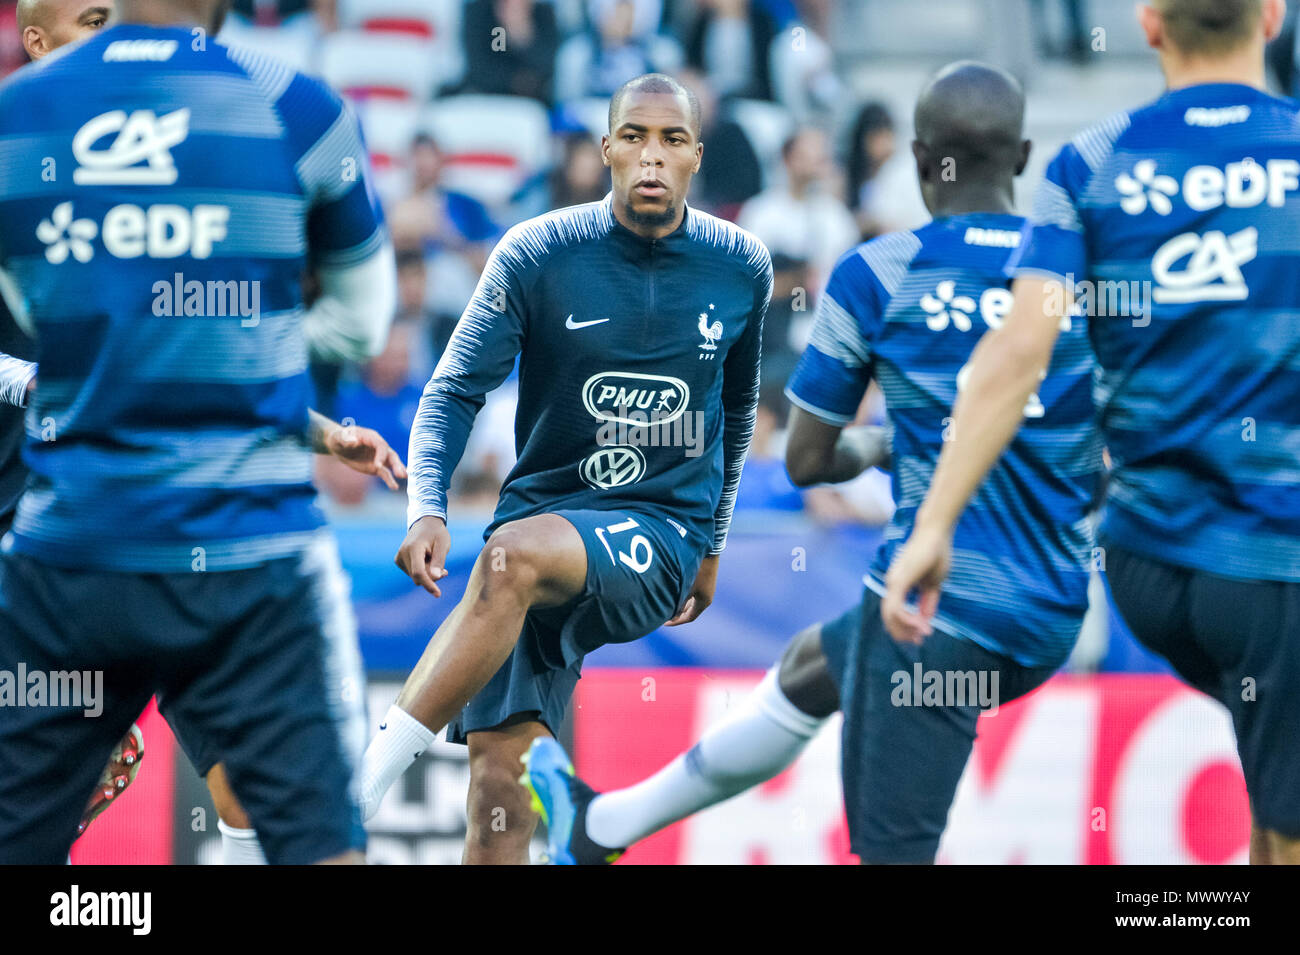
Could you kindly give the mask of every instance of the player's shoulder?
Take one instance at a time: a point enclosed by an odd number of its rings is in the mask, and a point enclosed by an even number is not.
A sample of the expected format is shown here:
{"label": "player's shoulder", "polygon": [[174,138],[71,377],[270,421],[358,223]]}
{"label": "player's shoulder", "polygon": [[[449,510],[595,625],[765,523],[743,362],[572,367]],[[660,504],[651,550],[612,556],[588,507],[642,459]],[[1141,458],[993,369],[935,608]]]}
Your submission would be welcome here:
{"label": "player's shoulder", "polygon": [[1087,127],[1069,140],[1058,155],[1057,164],[1062,165],[1075,174],[1090,175],[1103,167],[1109,158],[1116,150],[1125,136],[1133,129],[1135,118],[1142,116],[1156,104],[1149,104],[1145,107],[1113,113],[1102,120]]}
{"label": "player's shoulder", "polygon": [[96,37],[82,43],[66,44],[38,60],[29,62],[0,80],[0,102],[6,106],[0,113],[0,117],[15,115],[20,105],[29,112],[32,108],[31,98],[39,95],[42,90],[87,70],[86,64],[97,62],[102,44],[94,44]]}
{"label": "player's shoulder", "polygon": [[832,271],[830,285],[840,287],[848,287],[874,284],[887,294],[893,295],[901,285],[910,267],[925,244],[927,226],[916,230],[902,230],[883,234],[856,245],[841,256]]}
{"label": "player's shoulder", "polygon": [[771,255],[766,246],[757,236],[733,222],[688,206],[684,230],[691,241],[714,250],[727,257],[733,258],[755,274],[766,275],[772,272]]}
{"label": "player's shoulder", "polygon": [[608,197],[603,200],[560,208],[517,223],[508,229],[496,247],[500,253],[514,256],[522,261],[536,262],[565,248],[598,239],[609,233],[615,222]]}
{"label": "player's shoulder", "polygon": [[254,86],[287,126],[310,138],[317,138],[342,117],[351,117],[351,112],[343,98],[322,79],[296,69],[272,55],[235,44],[216,43],[212,46],[229,65]]}

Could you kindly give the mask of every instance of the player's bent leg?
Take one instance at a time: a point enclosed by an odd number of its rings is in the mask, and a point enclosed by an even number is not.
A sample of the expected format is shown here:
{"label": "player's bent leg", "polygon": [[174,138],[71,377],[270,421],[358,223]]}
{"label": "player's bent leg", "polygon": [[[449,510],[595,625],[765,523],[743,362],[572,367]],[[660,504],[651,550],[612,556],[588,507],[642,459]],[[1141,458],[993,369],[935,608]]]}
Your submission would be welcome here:
{"label": "player's bent leg", "polygon": [[468,736],[470,781],[467,803],[467,833],[463,864],[509,865],[530,863],[529,847],[538,819],[530,807],[529,794],[517,784],[520,761],[535,739],[552,737],[545,724],[530,720],[494,730],[469,732]]}
{"label": "player's bent leg", "polygon": [[528,610],[561,605],[581,592],[586,579],[587,561],[585,544],[572,524],[560,516],[544,514],[505,524],[490,535],[472,571],[465,595],[435,635],[400,694],[396,704],[435,733],[445,726],[492,677],[513,650]]}
{"label": "player's bent leg", "polygon": [[837,647],[852,639],[860,629],[859,607],[832,622],[804,629],[791,641],[779,666],[770,671],[754,692],[736,710],[706,732],[697,745],[646,780],[624,789],[598,794],[574,774],[573,767],[557,743],[540,740],[529,753],[523,784],[535,794],[535,807],[549,823],[550,857],[561,864],[609,864],[617,859],[627,847],[680,820],[771,779],[790,766],[838,707],[838,691],[827,653],[823,651],[824,632]]}
{"label": "player's bent leg", "polygon": [[494,676],[514,650],[529,610],[562,605],[583,591],[587,570],[587,551],[580,534],[570,522],[556,515],[544,514],[505,524],[490,535],[471,573],[465,595],[439,627],[366,750],[362,765],[360,796],[364,819],[372,817],[385,793],[436,736]]}
{"label": "player's bent leg", "polygon": [[840,709],[839,690],[823,645],[823,626],[819,624],[801,631],[789,644],[779,666],[778,679],[780,690],[791,704],[807,715],[825,719]]}

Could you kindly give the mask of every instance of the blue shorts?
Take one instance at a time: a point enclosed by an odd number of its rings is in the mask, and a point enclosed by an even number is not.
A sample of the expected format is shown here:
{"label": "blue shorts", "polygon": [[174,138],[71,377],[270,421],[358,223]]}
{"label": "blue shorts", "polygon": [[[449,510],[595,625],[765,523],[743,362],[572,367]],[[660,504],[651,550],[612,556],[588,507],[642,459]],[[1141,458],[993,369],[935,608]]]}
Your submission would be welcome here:
{"label": "blue shorts", "polygon": [[540,721],[553,733],[558,731],[580,674],[584,656],[604,644],[630,642],[653,632],[677,613],[688,596],[708,545],[668,516],[645,510],[562,510],[550,512],[574,525],[584,542],[588,561],[584,591],[563,606],[528,612],[518,643],[502,667],[448,727],[447,740],[464,744],[470,732],[494,729],[526,721]]}
{"label": "blue shorts", "polygon": [[0,671],[89,671],[102,674],[102,692],[91,716],[83,706],[6,707],[0,718],[0,862],[62,864],[75,837],[79,818],[112,749],[154,694],[188,753],[200,763],[225,762],[234,792],[253,822],[269,861],[301,865],[365,847],[365,835],[351,787],[365,739],[364,684],[354,624],[347,606],[347,590],[332,537],[323,532],[302,554],[244,570],[185,574],[131,574],[57,568],[20,555],[0,554]]}
{"label": "blue shorts", "polygon": [[[920,647],[895,642],[883,627],[879,596],[868,587],[860,604],[821,628],[821,646],[839,691],[842,714],[841,770],[851,849],[864,863],[923,864],[934,862],[950,808],[977,735],[977,719],[987,704],[1002,705],[1037,688],[1053,674],[1055,667],[1026,667],[969,642],[935,630]],[[951,691],[936,698],[926,695],[927,673],[938,673]]]}
{"label": "blue shorts", "polygon": [[1169,564],[1107,544],[1107,577],[1115,603],[1139,642],[1164,657],[1187,683],[1222,703],[1231,714],[1254,824],[1292,838],[1300,838],[1300,663],[1300,583],[1232,579]]}

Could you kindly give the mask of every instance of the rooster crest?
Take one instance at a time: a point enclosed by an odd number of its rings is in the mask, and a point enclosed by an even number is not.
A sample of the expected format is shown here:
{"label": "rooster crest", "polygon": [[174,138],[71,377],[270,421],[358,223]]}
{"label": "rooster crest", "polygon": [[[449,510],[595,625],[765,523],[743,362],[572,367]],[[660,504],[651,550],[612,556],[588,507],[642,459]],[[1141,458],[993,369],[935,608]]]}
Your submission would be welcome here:
{"label": "rooster crest", "polygon": [[716,320],[710,325],[708,321],[708,314],[702,311],[699,315],[698,329],[706,342],[699,347],[706,350],[713,350],[717,348],[716,342],[723,335],[723,326],[720,320]]}

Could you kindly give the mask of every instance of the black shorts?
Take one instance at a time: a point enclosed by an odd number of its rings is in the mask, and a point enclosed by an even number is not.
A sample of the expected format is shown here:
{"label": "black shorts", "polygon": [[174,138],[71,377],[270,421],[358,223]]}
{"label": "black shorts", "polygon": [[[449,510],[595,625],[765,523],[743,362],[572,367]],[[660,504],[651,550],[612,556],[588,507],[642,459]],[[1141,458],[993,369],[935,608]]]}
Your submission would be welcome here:
{"label": "black shorts", "polygon": [[1231,714],[1255,824],[1292,838],[1300,838],[1300,583],[1232,579],[1163,563],[1110,545],[1106,550],[1108,580],[1116,605],[1139,642],[1166,659],[1186,682],[1224,704]]}
{"label": "black shorts", "polygon": [[674,616],[688,596],[707,546],[665,515],[646,510],[578,510],[551,511],[571,523],[585,542],[587,569],[584,591],[564,606],[528,612],[518,643],[505,663],[448,727],[447,740],[463,744],[471,732],[494,729],[525,721],[537,721],[557,733],[578,680],[585,655],[604,644],[626,642],[645,637]]}
{"label": "black shorts", "polygon": [[[920,647],[895,642],[883,627],[879,596],[867,587],[861,603],[821,628],[821,645],[839,692],[843,719],[841,749],[842,779],[851,850],[865,863],[922,864],[933,863],[956,791],[974,745],[980,712],[1021,697],[1045,683],[1055,671],[1055,667],[1026,667],[972,643],[935,630]],[[938,673],[949,691],[935,697],[927,694],[928,674]]]}
{"label": "black shorts", "polygon": [[276,560],[248,570],[179,574],[132,574],[58,568],[18,555],[0,554],[0,672],[91,673],[86,685],[100,681],[95,701],[62,695],[39,706],[8,706],[0,710],[0,862],[62,864],[76,835],[78,820],[112,749],[154,693],[187,752],[203,762],[224,761],[234,791],[252,821],[270,862],[302,864],[364,848],[365,836],[353,792],[353,773],[365,741],[364,686],[353,621],[338,612],[348,599],[332,537],[324,533],[298,557]]}

